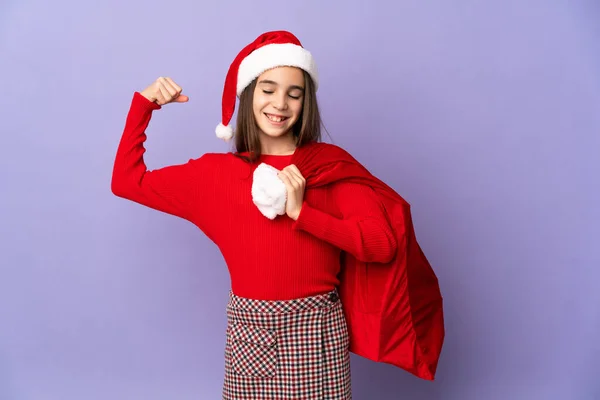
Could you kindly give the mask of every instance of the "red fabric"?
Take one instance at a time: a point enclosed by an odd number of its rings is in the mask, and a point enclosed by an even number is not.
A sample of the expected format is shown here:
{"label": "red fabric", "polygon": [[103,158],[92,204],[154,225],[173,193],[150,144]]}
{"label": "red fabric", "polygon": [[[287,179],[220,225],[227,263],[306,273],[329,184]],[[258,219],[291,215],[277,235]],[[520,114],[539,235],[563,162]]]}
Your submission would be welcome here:
{"label": "red fabric", "polygon": [[[395,238],[374,192],[363,185],[349,183],[311,190],[306,195],[301,215],[296,222],[285,216],[270,220],[262,215],[252,201],[251,192],[253,166],[230,154],[207,153],[186,163],[149,170],[144,162],[146,131],[153,113],[162,108],[135,92],[115,159],[112,178],[112,190],[115,195],[163,212],[183,218],[201,229],[218,247],[227,265],[231,280],[231,288],[236,295],[257,300],[283,300],[306,297],[331,291],[339,285],[340,257],[342,251],[350,253],[362,260],[376,262],[388,262],[396,252]],[[263,156],[260,160],[281,169],[290,164],[293,156]],[[155,136],[166,135],[175,143],[184,135],[174,129],[164,128],[164,132],[155,132]],[[218,267],[198,258],[198,267],[206,272]],[[140,216],[141,210],[133,210]]]}
{"label": "red fabric", "polygon": [[391,188],[368,172],[361,164],[341,148],[329,144],[315,143],[297,149],[292,160],[307,180],[307,191],[336,183],[358,183],[374,189],[385,208],[390,223],[397,239],[398,251],[393,260],[385,264],[360,261],[349,253],[345,253],[341,273],[339,293],[344,306],[350,334],[350,351],[374,361],[392,364],[426,380],[434,379],[445,335],[442,298],[436,275],[417,242],[412,222],[409,204]]}
{"label": "red fabric", "polygon": [[[338,287],[345,309],[351,340],[351,351],[372,360],[396,365],[424,379],[433,379],[444,335],[441,297],[436,277],[416,241],[408,205],[398,194],[374,177],[347,153],[333,145],[313,144],[297,149],[294,156],[264,156],[261,160],[281,169],[293,161],[307,178],[308,187],[301,213],[296,222],[285,216],[271,221],[263,216],[252,202],[251,191],[253,167],[231,154],[207,154],[183,164],[148,170],[144,161],[146,130],[153,111],[162,108],[135,92],[113,167],[112,190],[115,195],[188,220],[202,230],[220,248],[230,273],[232,291],[238,296],[260,300],[284,300],[326,293]],[[201,267],[207,269],[214,267],[200,261]],[[172,137],[178,137],[177,132],[167,132]],[[343,254],[343,268],[339,260]]]}

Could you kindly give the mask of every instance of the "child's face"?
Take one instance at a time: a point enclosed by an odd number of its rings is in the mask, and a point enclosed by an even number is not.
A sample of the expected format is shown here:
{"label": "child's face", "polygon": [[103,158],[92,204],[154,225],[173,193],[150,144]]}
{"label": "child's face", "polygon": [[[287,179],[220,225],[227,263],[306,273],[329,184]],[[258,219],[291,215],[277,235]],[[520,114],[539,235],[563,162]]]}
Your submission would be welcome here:
{"label": "child's face", "polygon": [[291,129],[298,119],[301,113],[304,99],[304,76],[302,70],[292,67],[278,67],[265,72],[258,78],[255,90],[253,96],[253,108],[254,116],[258,126],[262,133],[270,137],[281,137],[291,132]]}

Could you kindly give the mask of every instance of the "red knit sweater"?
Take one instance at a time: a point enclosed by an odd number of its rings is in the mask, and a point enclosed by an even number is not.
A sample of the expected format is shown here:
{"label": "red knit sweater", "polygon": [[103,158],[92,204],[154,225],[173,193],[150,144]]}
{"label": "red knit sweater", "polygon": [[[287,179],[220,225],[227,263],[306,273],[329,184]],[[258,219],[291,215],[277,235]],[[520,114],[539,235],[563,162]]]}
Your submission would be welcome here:
{"label": "red knit sweater", "polygon": [[345,251],[364,261],[387,262],[392,259],[396,251],[396,241],[373,190],[360,184],[338,183],[329,187],[306,190],[301,212],[296,222],[284,215],[271,220],[263,216],[253,203],[251,193],[252,173],[260,161],[281,169],[290,164],[292,156],[263,155],[258,163],[251,165],[230,153],[208,153],[184,163],[149,171],[144,162],[146,131],[153,112],[162,108],[135,91],[115,160],[112,179],[112,190],[115,195],[190,221],[205,233],[220,249],[228,266],[233,293],[246,298],[270,300],[299,298],[326,292],[337,286],[341,251]]}

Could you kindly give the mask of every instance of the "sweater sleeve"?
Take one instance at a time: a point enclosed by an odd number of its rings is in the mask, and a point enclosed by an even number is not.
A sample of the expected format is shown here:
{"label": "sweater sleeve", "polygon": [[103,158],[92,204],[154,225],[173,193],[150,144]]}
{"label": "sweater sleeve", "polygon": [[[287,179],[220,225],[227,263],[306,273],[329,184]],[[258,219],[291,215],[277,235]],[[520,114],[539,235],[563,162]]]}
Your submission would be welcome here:
{"label": "sweater sleeve", "polygon": [[[205,156],[177,165],[173,165],[150,171],[146,167],[143,156],[145,152],[144,144],[146,137],[145,131],[149,124],[153,111],[162,107],[146,99],[139,92],[135,92],[132,101],[123,132],[117,151],[112,173],[111,190],[115,195],[149,207],[190,221],[198,225],[202,220],[196,211],[205,209],[211,205],[205,203],[210,202],[211,192],[214,196],[213,190],[200,190],[212,185],[208,182],[211,174],[204,172]],[[200,192],[210,194],[203,197]],[[207,227],[199,226],[202,230]]]}
{"label": "sweater sleeve", "polygon": [[351,254],[359,260],[365,262],[371,262],[386,263],[392,260],[397,251],[397,241],[385,215],[385,211],[374,190],[367,186],[354,183],[337,183],[330,189],[341,214],[340,218],[317,209],[304,202],[298,219],[293,223],[293,228],[307,232]]}

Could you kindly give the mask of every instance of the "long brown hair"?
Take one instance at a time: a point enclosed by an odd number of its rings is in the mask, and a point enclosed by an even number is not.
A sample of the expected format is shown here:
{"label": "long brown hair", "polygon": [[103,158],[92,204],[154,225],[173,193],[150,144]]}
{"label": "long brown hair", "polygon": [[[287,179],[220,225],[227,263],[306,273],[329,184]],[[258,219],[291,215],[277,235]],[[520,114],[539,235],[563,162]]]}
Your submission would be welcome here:
{"label": "long brown hair", "polygon": [[[251,82],[240,95],[238,113],[236,121],[235,140],[236,155],[248,162],[255,162],[261,155],[260,132],[254,116],[253,107],[253,100],[254,92],[258,78]],[[321,119],[317,100],[315,87],[311,77],[306,71],[303,71],[305,84],[302,110],[298,120],[292,128],[293,134],[296,139],[297,148],[301,146],[314,141],[321,142]],[[247,156],[239,154],[248,152]]]}

